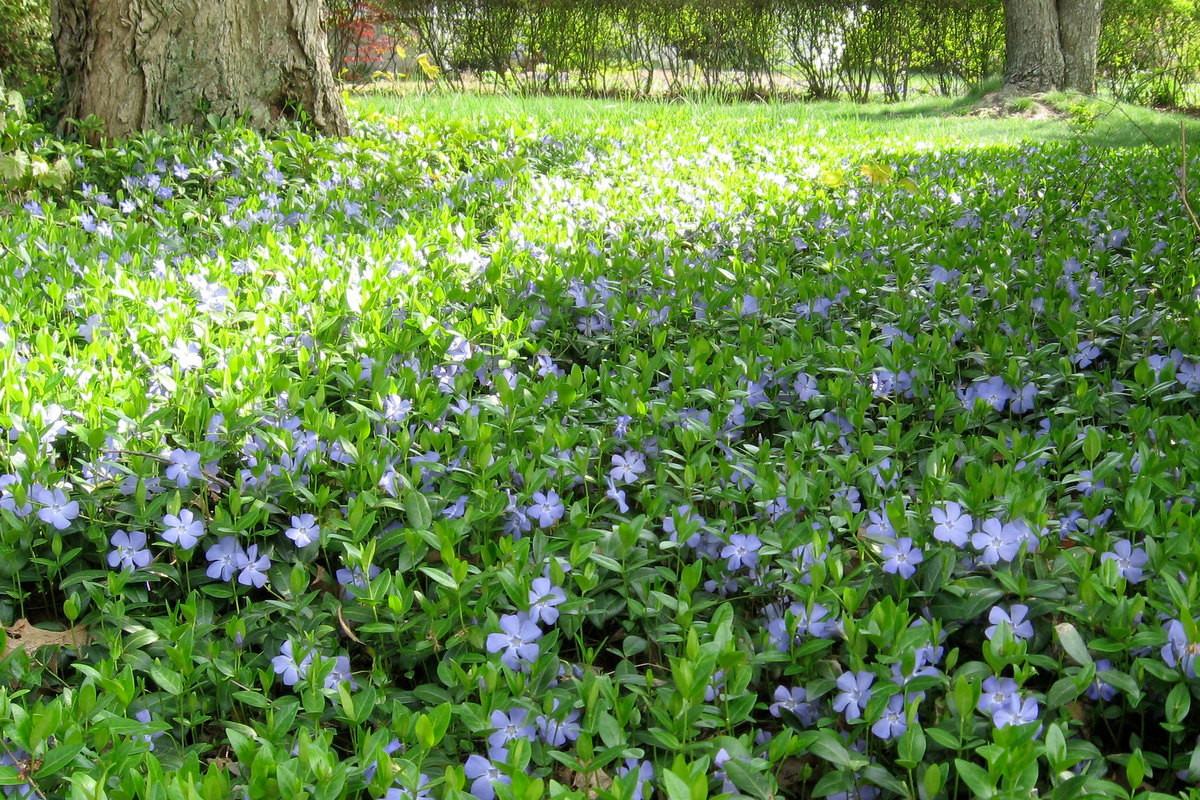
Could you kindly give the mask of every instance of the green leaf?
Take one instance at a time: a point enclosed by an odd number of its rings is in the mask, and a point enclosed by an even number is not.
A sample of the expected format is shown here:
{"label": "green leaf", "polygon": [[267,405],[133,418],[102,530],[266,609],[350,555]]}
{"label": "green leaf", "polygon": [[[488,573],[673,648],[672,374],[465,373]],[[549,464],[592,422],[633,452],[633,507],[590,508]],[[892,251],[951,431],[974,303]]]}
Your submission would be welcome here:
{"label": "green leaf", "polygon": [[67,744],[49,750],[41,759],[41,764],[34,777],[39,780],[44,780],[58,773],[75,759],[83,749],[83,743]]}
{"label": "green leaf", "polygon": [[1078,697],[1081,691],[1073,677],[1066,677],[1060,679],[1053,684],[1047,694],[1046,705],[1050,708],[1058,708]]}
{"label": "green leaf", "polygon": [[1054,629],[1061,646],[1068,656],[1079,666],[1086,666],[1092,664],[1093,660],[1082,637],[1074,626],[1067,621],[1056,625]]}
{"label": "green leaf", "polygon": [[13,153],[0,155],[0,177],[10,182],[15,182],[21,180],[28,174],[30,166],[29,156],[20,150]]}
{"label": "green leaf", "polygon": [[1199,742],[1192,752],[1186,772],[1185,781],[1193,785],[1200,783],[1200,744]]}
{"label": "green leaf", "polygon": [[29,175],[34,179],[41,183],[51,172],[50,166],[44,159],[36,155],[30,156],[29,167]]}
{"label": "green leaf", "polygon": [[955,758],[955,763],[957,774],[967,785],[971,790],[974,797],[983,800],[987,800],[996,794],[995,787],[987,772],[980,767],[964,760]]}
{"label": "green leaf", "polygon": [[1067,757],[1066,752],[1066,743],[1061,725],[1056,723],[1047,726],[1045,738],[1045,754],[1049,765],[1054,772],[1061,772],[1066,766]]}
{"label": "green leaf", "polygon": [[1112,686],[1127,696],[1132,704],[1137,704],[1142,695],[1141,689],[1135,680],[1126,673],[1111,669],[1096,673],[1097,679]]}
{"label": "green leaf", "polygon": [[936,763],[932,763],[927,766],[921,780],[922,786],[925,796],[929,798],[934,798],[940,793],[945,781],[945,773],[942,766]]}
{"label": "green leaf", "polygon": [[908,728],[900,737],[898,744],[898,763],[905,768],[914,768],[923,761],[926,750],[926,739],[920,724],[910,724]]}
{"label": "green leaf", "polygon": [[236,700],[246,705],[257,708],[268,708],[271,702],[260,692],[249,690],[240,690],[233,693],[232,697]]}
{"label": "green leaf", "polygon": [[298,774],[299,762],[295,760],[290,760],[277,764],[276,772],[280,797],[296,798],[300,797],[302,785]]}
{"label": "green leaf", "polygon": [[867,760],[850,752],[838,739],[837,735],[829,731],[823,730],[814,733],[806,738],[810,739],[807,749],[812,753],[838,767],[845,769],[859,769],[866,764]]}
{"label": "green leaf", "polygon": [[1168,696],[1165,710],[1168,723],[1180,723],[1188,714],[1191,704],[1191,696],[1188,685],[1183,681],[1174,686]]}
{"label": "green leaf", "polygon": [[441,585],[456,592],[459,588],[459,584],[449,575],[435,568],[427,566],[422,566],[418,570],[426,575],[440,585]]}
{"label": "green leaf", "polygon": [[864,779],[875,785],[901,796],[908,796],[908,789],[904,782],[897,778],[880,765],[876,764],[870,764],[862,769],[859,773]]}
{"label": "green leaf", "polygon": [[[0,108],[0,111],[5,112],[9,114],[18,120],[26,120],[25,102],[24,98],[20,92],[15,89],[11,89],[2,95],[0,95],[5,101],[4,108]],[[0,120],[5,115],[0,113]]]}
{"label": "green leaf", "polygon": [[179,696],[183,690],[180,676],[175,672],[164,665],[156,659],[151,665],[149,670],[150,674],[162,689],[173,696]]}
{"label": "green leaf", "polygon": [[669,770],[663,773],[663,787],[666,791],[669,800],[693,800],[689,783],[672,771]]}
{"label": "green leaf", "polygon": [[607,570],[618,573],[624,572],[621,563],[610,557],[601,554],[597,552],[593,552],[589,555],[589,559]]}
{"label": "green leaf", "polygon": [[416,490],[410,490],[405,494],[404,507],[408,518],[409,526],[417,530],[429,530],[432,522],[432,515],[428,501],[424,494]]}
{"label": "green leaf", "polygon": [[726,773],[734,784],[742,793],[760,800],[769,800],[775,796],[770,780],[760,771],[754,768],[750,761],[740,758],[731,758],[725,764]]}
{"label": "green leaf", "polygon": [[596,729],[602,741],[606,747],[617,747],[624,744],[625,738],[615,718],[607,712],[600,712],[597,717],[596,722]]}
{"label": "green leaf", "polygon": [[415,732],[419,745],[425,750],[430,750],[436,742],[434,735],[433,726],[427,715],[423,714],[418,716],[415,725]]}
{"label": "green leaf", "polygon": [[959,737],[952,732],[939,728],[924,728],[927,738],[931,739],[939,745],[949,750],[958,750],[960,745]]}
{"label": "green leaf", "polygon": [[1147,773],[1147,769],[1143,755],[1140,749],[1135,749],[1129,758],[1126,764],[1125,771],[1128,784],[1133,792],[1137,792],[1140,788],[1143,780]]}

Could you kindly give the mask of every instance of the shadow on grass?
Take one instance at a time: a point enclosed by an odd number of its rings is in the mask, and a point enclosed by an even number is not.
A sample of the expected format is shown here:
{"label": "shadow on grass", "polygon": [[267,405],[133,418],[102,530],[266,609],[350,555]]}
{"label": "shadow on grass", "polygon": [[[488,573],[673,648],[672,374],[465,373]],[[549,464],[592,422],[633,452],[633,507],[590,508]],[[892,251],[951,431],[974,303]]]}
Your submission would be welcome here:
{"label": "shadow on grass", "polygon": [[1177,150],[1182,138],[1190,144],[1200,142],[1200,115],[1127,105],[1100,99],[1086,99],[1082,108],[1072,114],[1070,103],[1059,98],[1047,102],[1062,114],[1052,119],[1027,119],[1018,114],[990,117],[974,115],[982,96],[976,94],[955,98],[924,98],[897,105],[867,105],[855,107],[844,103],[830,105],[829,115],[876,123],[884,130],[896,129],[896,123],[937,121],[961,128],[965,134],[975,129],[986,138],[992,138],[991,134],[1005,132],[1035,141],[1056,142],[1081,141],[1095,147],[1134,148],[1150,146],[1160,150]]}

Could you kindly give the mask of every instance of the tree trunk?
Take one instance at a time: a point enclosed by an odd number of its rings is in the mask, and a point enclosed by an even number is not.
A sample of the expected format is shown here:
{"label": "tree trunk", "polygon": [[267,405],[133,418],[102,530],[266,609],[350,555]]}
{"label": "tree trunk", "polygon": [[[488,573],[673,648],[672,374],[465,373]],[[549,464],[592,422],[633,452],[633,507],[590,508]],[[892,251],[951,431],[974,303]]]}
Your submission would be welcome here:
{"label": "tree trunk", "polygon": [[1060,38],[1064,60],[1063,88],[1076,90],[1086,94],[1094,94],[1096,87],[1096,73],[1098,46],[1101,26],[1101,12],[1102,0],[1058,0]]}
{"label": "tree trunk", "polygon": [[1039,92],[1059,88],[1063,79],[1064,65],[1059,39],[1059,22],[1055,0],[1005,0],[1006,51],[1005,83],[1027,91]]}
{"label": "tree trunk", "polygon": [[1025,91],[1038,92],[1059,89],[1073,89],[1089,94],[1094,92],[1102,0],[1005,0],[1006,56],[1005,83]]}
{"label": "tree trunk", "polygon": [[54,0],[52,7],[53,38],[63,76],[67,102],[64,117],[79,119],[94,114],[105,122],[105,136],[117,137],[165,125],[200,126],[208,114],[234,118],[263,131],[280,119],[306,113],[315,127],[326,134],[343,135],[350,131],[339,92],[332,75],[321,25],[320,0]]}

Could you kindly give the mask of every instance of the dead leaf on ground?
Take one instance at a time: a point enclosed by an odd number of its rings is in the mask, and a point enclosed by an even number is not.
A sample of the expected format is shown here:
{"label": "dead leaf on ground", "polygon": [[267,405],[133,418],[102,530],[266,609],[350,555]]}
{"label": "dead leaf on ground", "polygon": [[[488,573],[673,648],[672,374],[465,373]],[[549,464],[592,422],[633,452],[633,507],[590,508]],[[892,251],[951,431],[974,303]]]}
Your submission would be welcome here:
{"label": "dead leaf on ground", "polygon": [[599,791],[606,791],[610,789],[612,784],[612,778],[602,770],[597,770],[585,773],[575,771],[562,764],[556,771],[556,776],[560,782],[570,787],[576,791],[586,792],[588,798],[595,798]]}
{"label": "dead leaf on ground", "polygon": [[23,618],[15,621],[12,626],[5,628],[6,636],[4,656],[7,656],[17,648],[24,648],[32,657],[40,647],[54,645],[78,648],[90,642],[90,637],[84,626],[78,626],[62,631],[54,631],[36,627]]}
{"label": "dead leaf on ground", "polygon": [[788,789],[803,782],[806,778],[806,770],[807,762],[805,758],[793,756],[789,756],[779,766],[777,774],[777,780],[781,789]]}
{"label": "dead leaf on ground", "polygon": [[226,756],[216,756],[206,759],[208,763],[216,769],[227,772],[236,777],[240,777],[241,773],[241,765],[235,760]]}

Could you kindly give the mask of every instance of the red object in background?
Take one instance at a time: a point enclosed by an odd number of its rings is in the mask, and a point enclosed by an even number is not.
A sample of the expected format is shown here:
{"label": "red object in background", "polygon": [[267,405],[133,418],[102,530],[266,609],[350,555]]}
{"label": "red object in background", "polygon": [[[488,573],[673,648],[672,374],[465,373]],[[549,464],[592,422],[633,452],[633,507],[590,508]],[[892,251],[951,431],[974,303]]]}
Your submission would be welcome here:
{"label": "red object in background", "polygon": [[336,27],[346,43],[342,60],[342,66],[358,73],[367,73],[375,71],[386,71],[394,65],[396,40],[388,31],[385,15],[370,2],[358,2],[344,18],[331,20],[331,24]]}

